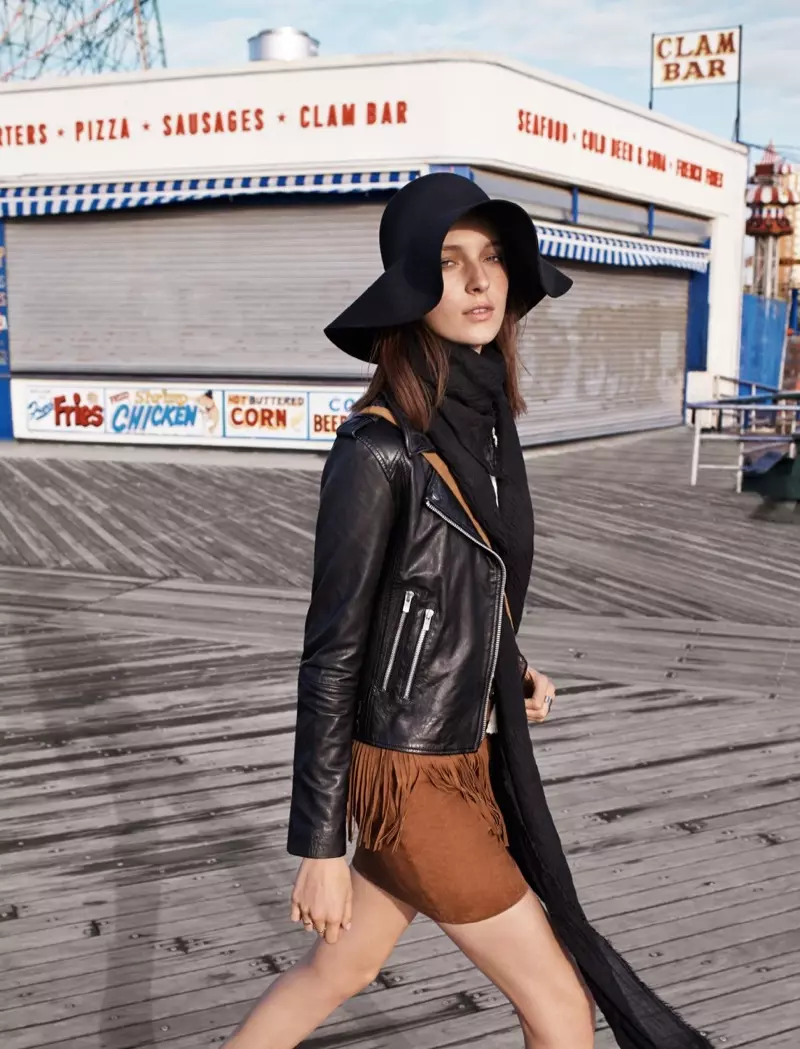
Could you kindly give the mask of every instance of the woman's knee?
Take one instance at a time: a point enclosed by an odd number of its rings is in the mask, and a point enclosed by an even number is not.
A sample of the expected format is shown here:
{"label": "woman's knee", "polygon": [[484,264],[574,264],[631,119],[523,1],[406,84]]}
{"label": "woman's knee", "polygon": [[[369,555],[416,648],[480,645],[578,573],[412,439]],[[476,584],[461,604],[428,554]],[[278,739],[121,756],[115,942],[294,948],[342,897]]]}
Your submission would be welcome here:
{"label": "woman's knee", "polygon": [[317,951],[307,963],[317,978],[333,999],[343,1002],[364,990],[377,979],[381,968],[369,959],[335,957],[335,951]]}
{"label": "woman's knee", "polygon": [[524,1034],[526,1049],[563,1049],[566,1045],[573,1049],[593,1049],[596,1021],[593,1004],[589,1005],[583,992],[576,994],[563,994],[549,1000],[545,1010],[541,1001],[534,997],[530,1000],[515,1002],[514,1006]]}

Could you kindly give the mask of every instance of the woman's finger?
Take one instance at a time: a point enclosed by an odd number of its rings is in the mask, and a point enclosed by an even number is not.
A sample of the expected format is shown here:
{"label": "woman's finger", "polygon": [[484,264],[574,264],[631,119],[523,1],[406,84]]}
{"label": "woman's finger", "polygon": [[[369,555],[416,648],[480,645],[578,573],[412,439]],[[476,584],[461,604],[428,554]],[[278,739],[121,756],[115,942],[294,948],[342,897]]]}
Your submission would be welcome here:
{"label": "woman's finger", "polygon": [[325,918],[313,918],[313,930],[319,935],[323,935],[325,932],[327,923]]}
{"label": "woman's finger", "polygon": [[300,905],[298,901],[292,898],[291,905],[291,922],[299,922],[301,918]]}
{"label": "woman's finger", "polygon": [[547,715],[546,712],[527,706],[526,711],[528,723],[538,723],[544,721]]}
{"label": "woman's finger", "polygon": [[351,930],[352,922],[352,917],[353,901],[352,890],[347,895],[345,902],[341,925],[347,931]]}
{"label": "woman's finger", "polygon": [[554,695],[555,689],[552,681],[545,674],[538,674],[536,679],[533,699],[536,706],[544,707],[545,703],[545,697],[548,695]]}
{"label": "woman's finger", "polygon": [[326,925],[324,932],[324,938],[327,944],[335,944],[338,940],[341,930],[341,921],[331,920]]}
{"label": "woman's finger", "polygon": [[314,927],[314,921],[309,911],[301,909],[300,916],[304,927],[306,931],[313,931]]}
{"label": "woman's finger", "polygon": [[[554,683],[546,675],[533,671],[533,694],[530,699],[526,700],[526,710],[528,721],[537,723],[543,721],[549,714],[551,705],[556,691]],[[547,701],[550,696],[550,702]]]}

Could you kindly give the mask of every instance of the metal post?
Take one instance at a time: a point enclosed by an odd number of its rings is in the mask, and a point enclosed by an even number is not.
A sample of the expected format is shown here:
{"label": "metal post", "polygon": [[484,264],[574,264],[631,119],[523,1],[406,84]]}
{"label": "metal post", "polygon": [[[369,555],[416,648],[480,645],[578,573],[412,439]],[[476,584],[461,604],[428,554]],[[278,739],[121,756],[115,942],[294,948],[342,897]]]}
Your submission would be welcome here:
{"label": "metal post", "polygon": [[151,64],[150,59],[149,42],[145,26],[140,0],[134,0],[134,13],[142,68],[149,71]]}
{"label": "metal post", "polygon": [[742,64],[743,44],[743,26],[739,25],[739,63],[737,85],[737,104],[734,139],[738,144],[741,140],[741,92],[743,68]]}
{"label": "metal post", "polygon": [[773,265],[773,249],[777,242],[776,238],[770,237],[766,237],[765,252],[765,260],[764,283],[763,294],[766,299],[775,297],[772,288],[774,278]]}
{"label": "metal post", "polygon": [[[651,34],[651,52],[650,75],[649,107],[651,111],[653,108],[654,94],[654,88],[653,84],[654,78],[654,61],[655,57],[654,48],[654,44],[655,34]],[[741,43],[740,45],[740,51],[741,49]]]}
{"label": "metal post", "polygon": [[154,1],[154,9],[160,54],[163,67],[167,68],[167,60],[165,42],[162,23],[159,6],[157,0]]}
{"label": "metal post", "polygon": [[691,473],[691,486],[696,486],[698,477],[701,438],[702,434],[701,420],[702,410],[695,410],[695,417],[694,436],[692,460]]}
{"label": "metal post", "polygon": [[741,494],[743,485],[743,472],[744,450],[744,442],[739,442],[739,452],[737,462],[736,489],[737,494]]}
{"label": "metal post", "polygon": [[13,435],[11,404],[11,372],[8,321],[7,276],[5,237],[5,220],[0,213],[0,441],[12,439]]}

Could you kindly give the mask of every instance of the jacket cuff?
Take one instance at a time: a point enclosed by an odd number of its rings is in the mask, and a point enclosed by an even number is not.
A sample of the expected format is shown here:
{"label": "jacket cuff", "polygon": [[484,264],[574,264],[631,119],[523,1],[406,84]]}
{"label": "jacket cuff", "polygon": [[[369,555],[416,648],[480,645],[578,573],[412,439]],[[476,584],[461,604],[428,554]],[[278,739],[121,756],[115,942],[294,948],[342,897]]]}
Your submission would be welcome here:
{"label": "jacket cuff", "polygon": [[528,662],[524,655],[518,650],[517,655],[520,675],[523,680],[528,667]]}
{"label": "jacket cuff", "polygon": [[344,858],[346,854],[346,843],[343,835],[334,833],[330,835],[312,831],[307,834],[293,832],[288,836],[287,852],[292,855],[303,858],[315,859]]}

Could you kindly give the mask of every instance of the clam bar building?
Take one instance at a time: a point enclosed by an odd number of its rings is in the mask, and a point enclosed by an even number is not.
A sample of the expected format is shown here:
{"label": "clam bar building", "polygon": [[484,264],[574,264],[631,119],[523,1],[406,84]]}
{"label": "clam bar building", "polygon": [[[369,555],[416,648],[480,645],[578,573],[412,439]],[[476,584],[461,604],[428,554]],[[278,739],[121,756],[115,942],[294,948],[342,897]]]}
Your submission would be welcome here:
{"label": "clam bar building", "polygon": [[381,271],[376,232],[385,202],[401,185],[432,170],[453,170],[472,178],[490,194],[522,203],[537,224],[542,250],[575,280],[565,298],[545,302],[527,318],[521,343],[527,414],[518,421],[525,445],[673,425],[682,421],[685,399],[710,395],[712,376],[738,374],[746,152],[744,148],[537,70],[489,55],[444,53],[428,55],[254,62],[234,70],[148,73],[4,85],[0,90],[0,214],[0,434],[26,439],[326,448],[372,370],[328,344],[321,329]]}

